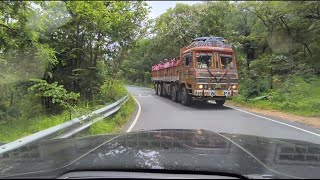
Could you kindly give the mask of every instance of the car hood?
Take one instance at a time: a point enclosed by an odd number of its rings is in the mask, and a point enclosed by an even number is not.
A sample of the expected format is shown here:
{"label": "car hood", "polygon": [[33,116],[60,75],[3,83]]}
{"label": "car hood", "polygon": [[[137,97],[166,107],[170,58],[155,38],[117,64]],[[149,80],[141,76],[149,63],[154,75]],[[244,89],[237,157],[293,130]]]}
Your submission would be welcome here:
{"label": "car hood", "polygon": [[319,165],[320,165],[320,145],[308,142],[282,139],[276,139],[246,135],[219,133],[203,130],[161,129],[163,130],[142,131],[129,133],[102,135],[79,138],[55,139],[25,146],[5,154],[0,155],[0,177],[31,177],[54,178],[71,171],[84,170],[175,170],[223,173],[231,173],[249,177],[270,178],[316,178],[320,177]]}

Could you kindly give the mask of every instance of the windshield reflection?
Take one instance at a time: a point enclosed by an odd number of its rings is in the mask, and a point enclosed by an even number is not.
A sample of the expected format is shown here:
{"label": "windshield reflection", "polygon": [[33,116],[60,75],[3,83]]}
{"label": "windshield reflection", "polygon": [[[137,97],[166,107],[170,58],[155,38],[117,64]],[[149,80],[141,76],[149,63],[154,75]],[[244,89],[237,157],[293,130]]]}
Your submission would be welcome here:
{"label": "windshield reflection", "polygon": [[24,173],[32,173],[28,176],[34,175],[39,176],[40,171],[45,172],[47,177],[49,173],[53,177],[57,176],[72,170],[91,169],[125,169],[129,168],[138,169],[160,169],[183,170],[194,170],[197,166],[202,171],[226,172],[238,173],[243,175],[258,174],[267,174],[272,176],[281,178],[288,177],[311,177],[318,174],[317,170],[319,167],[320,146],[301,141],[271,139],[246,135],[218,134],[203,130],[157,130],[155,131],[145,131],[127,134],[94,136],[75,139],[53,140],[23,147],[14,151],[4,154],[0,160],[0,177],[2,177]]}

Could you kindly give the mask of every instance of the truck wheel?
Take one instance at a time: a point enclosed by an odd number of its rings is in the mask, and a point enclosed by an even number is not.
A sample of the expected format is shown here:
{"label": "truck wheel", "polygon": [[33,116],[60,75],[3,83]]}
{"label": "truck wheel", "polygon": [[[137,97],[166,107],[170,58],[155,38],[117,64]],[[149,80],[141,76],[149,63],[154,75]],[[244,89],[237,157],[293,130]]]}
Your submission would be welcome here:
{"label": "truck wheel", "polygon": [[159,84],[155,84],[154,87],[156,96],[157,95],[159,94],[158,87]]}
{"label": "truck wheel", "polygon": [[183,86],[182,93],[182,103],[184,106],[188,106],[192,104],[192,98],[188,93],[187,89],[184,87]]}
{"label": "truck wheel", "polygon": [[157,84],[157,90],[159,97],[161,93],[161,84]]}
{"label": "truck wheel", "polygon": [[158,91],[160,92],[158,92],[161,97],[163,97],[164,96],[163,91],[163,84],[159,84],[158,87]]}
{"label": "truck wheel", "polygon": [[202,103],[208,103],[208,101],[209,100],[206,99],[202,100]]}
{"label": "truck wheel", "polygon": [[162,84],[162,92],[164,97],[168,96],[167,95],[166,89],[165,88],[166,84]]}
{"label": "truck wheel", "polygon": [[225,100],[215,100],[216,104],[219,106],[223,106],[225,102]]}
{"label": "truck wheel", "polygon": [[171,97],[172,101],[177,102],[178,100],[178,93],[176,89],[176,87],[174,84],[171,89]]}

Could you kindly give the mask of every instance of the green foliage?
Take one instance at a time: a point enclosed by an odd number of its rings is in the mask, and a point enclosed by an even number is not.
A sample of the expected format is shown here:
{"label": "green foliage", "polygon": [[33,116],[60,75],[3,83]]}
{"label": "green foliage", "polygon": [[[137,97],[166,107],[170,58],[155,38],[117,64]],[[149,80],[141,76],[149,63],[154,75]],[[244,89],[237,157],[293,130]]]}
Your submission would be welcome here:
{"label": "green foliage", "polygon": [[298,115],[309,116],[313,116],[320,117],[320,109],[318,108],[320,104],[320,80],[316,78],[310,79],[304,79],[298,76],[289,76],[285,81],[280,87],[276,89],[264,94],[268,96],[268,100],[248,101],[244,94],[232,99],[236,102],[247,105],[251,107],[256,107],[266,109],[274,109],[292,113]]}
{"label": "green foliage", "polygon": [[114,102],[127,94],[127,91],[124,86],[122,81],[115,79],[108,79],[101,85],[100,90],[100,92],[97,99],[102,99],[108,102]]}
{"label": "green foliage", "polygon": [[53,103],[57,103],[67,108],[71,108],[72,104],[72,102],[76,101],[79,97],[80,95],[77,93],[71,92],[67,92],[67,90],[62,86],[64,85],[58,85],[58,83],[56,82],[50,84],[48,83],[44,80],[37,80],[37,83],[29,88],[30,91],[34,91],[36,96],[44,98],[50,98],[52,102]]}
{"label": "green foliage", "polygon": [[[28,113],[9,122],[0,122],[0,142],[9,142],[32,134],[40,131],[54,126],[70,120],[70,112],[67,110],[59,114],[55,115],[48,115],[45,111],[41,110],[41,105],[39,110],[38,107],[32,107],[32,103],[28,104],[23,104],[31,107],[34,114]],[[71,114],[71,118],[79,117],[92,111],[100,108],[103,106],[94,104],[89,105],[82,103],[84,104],[78,104],[78,106],[74,108],[74,113]]]}
{"label": "green foliage", "polygon": [[[124,1],[120,2],[84,1],[0,1],[0,107],[0,121],[6,128],[6,123],[24,124],[27,130],[35,122],[42,121],[44,125],[59,122],[54,119],[45,117],[51,117],[54,112],[57,116],[67,108],[70,116],[71,110],[77,111],[80,104],[95,105],[104,102],[111,102],[126,93],[120,81],[115,81],[108,84],[109,79],[123,78],[124,74],[118,73],[128,48],[146,31],[148,7],[145,2],[139,1],[135,2]],[[29,130],[23,131],[23,128],[17,128],[16,134],[29,133]],[[28,79],[42,79],[32,83]],[[39,126],[38,130],[49,126]],[[25,124],[26,120],[33,123]]]}
{"label": "green foliage", "polygon": [[120,108],[118,112],[114,115],[96,123],[91,126],[88,133],[83,135],[93,135],[111,133],[120,132],[120,131],[130,118],[135,108],[135,102],[133,98],[131,96],[129,100],[129,101]]}

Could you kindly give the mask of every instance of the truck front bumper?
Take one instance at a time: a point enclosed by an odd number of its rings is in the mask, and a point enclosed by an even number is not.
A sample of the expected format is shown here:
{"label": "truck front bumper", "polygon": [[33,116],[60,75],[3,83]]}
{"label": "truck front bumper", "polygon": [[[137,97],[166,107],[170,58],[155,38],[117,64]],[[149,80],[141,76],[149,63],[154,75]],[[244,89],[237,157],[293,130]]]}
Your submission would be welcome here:
{"label": "truck front bumper", "polygon": [[196,97],[230,97],[238,95],[238,90],[194,90],[192,95]]}

